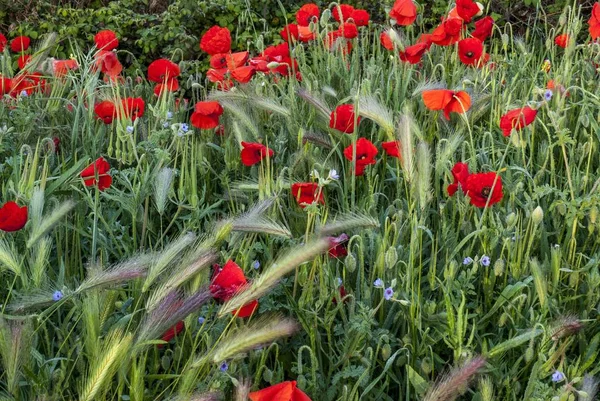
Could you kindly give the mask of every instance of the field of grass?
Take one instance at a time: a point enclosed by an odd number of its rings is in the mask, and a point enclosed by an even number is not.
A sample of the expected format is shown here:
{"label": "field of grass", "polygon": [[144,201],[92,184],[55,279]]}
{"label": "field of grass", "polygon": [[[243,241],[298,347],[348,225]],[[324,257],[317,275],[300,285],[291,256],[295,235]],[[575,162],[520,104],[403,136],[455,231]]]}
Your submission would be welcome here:
{"label": "field of grass", "polygon": [[590,19],[583,17],[576,1],[564,10],[557,25],[531,28],[546,35],[514,36],[510,25],[496,26],[472,0],[457,0],[436,30],[424,33],[419,16],[426,2],[415,8],[411,0],[398,0],[390,11],[391,25],[366,24],[364,14],[336,4],[323,11],[304,6],[281,34],[290,42],[249,44],[249,53],[230,53],[228,30],[214,27],[198,33],[200,49],[211,55],[211,69],[200,73],[168,61],[174,54],[147,66],[120,66],[125,57],[111,31],[99,33],[88,49],[74,48],[72,60],[53,59],[52,48],[67,39],[52,35],[32,41],[0,35],[0,319],[0,400],[283,400],[415,400],[432,401],[595,400],[599,382],[600,222],[600,122],[599,69],[600,4],[596,3]]}

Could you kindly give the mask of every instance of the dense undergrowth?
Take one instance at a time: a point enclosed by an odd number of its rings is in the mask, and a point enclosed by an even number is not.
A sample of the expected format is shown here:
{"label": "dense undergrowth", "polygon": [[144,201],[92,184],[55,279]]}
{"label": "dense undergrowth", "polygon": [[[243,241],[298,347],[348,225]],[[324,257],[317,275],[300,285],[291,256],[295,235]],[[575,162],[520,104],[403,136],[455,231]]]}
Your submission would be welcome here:
{"label": "dense undergrowth", "polygon": [[163,58],[130,74],[119,67],[127,54],[105,30],[87,52],[75,46],[70,60],[54,54],[60,35],[46,35],[25,46],[26,39],[7,42],[1,57],[0,158],[1,193],[0,232],[0,398],[10,400],[98,400],[245,399],[274,400],[257,391],[280,383],[300,389],[285,399],[340,400],[592,400],[597,389],[599,330],[598,216],[600,179],[598,82],[600,6],[585,20],[576,2],[564,9],[556,25],[534,26],[522,36],[514,35],[510,24],[496,25],[469,0],[457,2],[466,9],[445,12],[445,22],[427,35],[413,25],[418,12],[409,0],[398,0],[390,14],[396,23],[382,31],[348,8],[302,9],[297,22],[280,32],[290,43],[266,44],[251,54],[236,49],[228,29],[204,30],[200,44],[212,67],[201,75]]}

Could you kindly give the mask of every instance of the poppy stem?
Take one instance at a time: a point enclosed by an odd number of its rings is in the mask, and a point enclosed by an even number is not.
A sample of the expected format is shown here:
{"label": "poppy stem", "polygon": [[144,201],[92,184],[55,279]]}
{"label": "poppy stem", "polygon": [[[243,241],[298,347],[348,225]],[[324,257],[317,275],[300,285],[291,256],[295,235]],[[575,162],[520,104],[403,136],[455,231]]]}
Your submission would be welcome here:
{"label": "poppy stem", "polygon": [[[99,190],[98,183],[95,187],[94,211],[94,219],[92,237],[92,261],[96,261],[97,245],[97,237],[98,219],[99,197],[100,190]],[[95,180],[98,182],[98,179]],[[96,174],[97,176],[97,171]]]}

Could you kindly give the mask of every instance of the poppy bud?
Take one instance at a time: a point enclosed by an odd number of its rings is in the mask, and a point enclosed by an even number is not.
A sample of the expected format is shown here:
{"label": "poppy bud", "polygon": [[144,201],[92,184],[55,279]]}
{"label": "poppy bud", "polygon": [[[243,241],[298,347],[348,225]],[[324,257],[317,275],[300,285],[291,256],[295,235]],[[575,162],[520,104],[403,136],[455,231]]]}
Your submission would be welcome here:
{"label": "poppy bud", "polygon": [[505,311],[500,317],[498,321],[498,325],[499,327],[503,327],[505,326],[508,319],[508,315]]}
{"label": "poppy bud", "polygon": [[353,253],[349,253],[346,257],[344,263],[347,270],[347,271],[351,273],[355,271],[357,262],[355,257],[351,254]]}
{"label": "poppy bud", "polygon": [[278,68],[280,65],[281,64],[275,61],[271,62],[270,61],[267,65],[267,68],[272,69]]}
{"label": "poppy bud", "polygon": [[397,252],[395,247],[389,247],[385,254],[385,264],[386,268],[390,269],[394,267],[396,265],[398,258]]}
{"label": "poppy bud", "polygon": [[421,368],[424,374],[425,373],[427,375],[431,373],[432,369],[431,363],[429,358],[425,356],[421,362]]}
{"label": "poppy bud", "polygon": [[331,11],[330,9],[325,9],[321,14],[320,20],[319,21],[321,25],[322,28],[328,27],[327,26],[332,16]]}
{"label": "poppy bud", "polygon": [[535,225],[539,225],[543,220],[544,214],[543,209],[539,206],[537,206],[532,213],[532,219]]}
{"label": "poppy bud", "polygon": [[263,372],[263,377],[264,381],[269,382],[271,382],[273,377],[273,374],[271,370],[267,368],[265,368],[265,370]]}
{"label": "poppy bud", "polygon": [[382,359],[383,357],[384,361],[387,361],[391,355],[391,346],[387,343],[383,345],[381,351]]}
{"label": "poppy bud", "polygon": [[507,228],[511,228],[516,224],[517,220],[517,215],[513,212],[511,212],[506,218],[506,220]]}
{"label": "poppy bud", "polygon": [[526,362],[530,362],[534,356],[533,343],[530,343],[525,353],[525,360]]}
{"label": "poppy bud", "polygon": [[598,208],[595,206],[591,208],[589,216],[591,225],[592,224],[595,225],[597,220],[598,214]]}

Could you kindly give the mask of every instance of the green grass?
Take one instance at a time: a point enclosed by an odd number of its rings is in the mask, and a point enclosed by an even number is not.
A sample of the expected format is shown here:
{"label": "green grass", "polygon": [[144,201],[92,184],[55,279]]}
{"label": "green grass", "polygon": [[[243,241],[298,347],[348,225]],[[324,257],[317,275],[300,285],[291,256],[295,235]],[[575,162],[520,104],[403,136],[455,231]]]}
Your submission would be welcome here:
{"label": "green grass", "polygon": [[[15,99],[5,96],[0,107],[0,154],[1,200],[29,206],[28,224],[20,232],[0,234],[0,400],[131,400],[244,399],[248,384],[253,391],[291,379],[314,400],[582,400],[598,386],[599,312],[600,102],[595,62],[600,60],[599,46],[590,44],[586,26],[574,2],[557,26],[531,27],[539,34],[513,37],[510,26],[497,26],[486,48],[497,68],[474,69],[461,65],[454,47],[432,46],[419,67],[403,63],[379,44],[380,27],[362,28],[350,55],[327,51],[322,41],[293,48],[303,81],[257,74],[250,83],[226,92],[214,92],[210,83],[199,77],[181,83],[182,91],[155,98],[151,82],[136,83],[132,76],[117,84],[106,83],[92,69],[93,53],[76,53],[81,67],[60,80],[48,76],[49,91]],[[502,202],[484,209],[475,208],[461,192],[450,198],[446,191],[455,162],[468,162],[471,172],[499,172],[504,189]],[[250,280],[248,287],[223,305],[213,301],[208,291],[213,263],[223,264],[233,258]],[[441,113],[424,108],[421,91],[438,86],[469,92],[474,103],[469,112],[446,121]],[[97,101],[138,95],[146,100],[146,114],[134,123],[123,119],[107,126],[94,118],[93,106]],[[177,134],[197,101],[216,98],[223,107],[224,136],[191,127],[186,135]],[[356,177],[342,151],[362,136],[378,146],[377,164],[367,167],[364,176]],[[505,138],[498,123],[506,111],[529,104],[540,106],[535,123]],[[78,174],[100,155],[110,161],[113,185],[104,192],[84,185]],[[329,110],[351,102],[363,117],[355,134],[345,135],[328,128]],[[290,192],[292,182],[319,182],[326,202],[300,209]],[[240,141],[268,143],[275,157],[249,168],[240,163]],[[349,235],[347,257],[328,257],[328,236]],[[259,312],[249,319],[234,318],[230,312],[259,297]],[[563,84],[569,94],[542,101],[549,78]],[[403,161],[385,156],[380,143],[401,140]],[[553,37],[564,31],[582,39],[565,49],[555,47]],[[185,329],[168,345],[159,339],[178,320],[185,320]],[[415,43],[419,28],[399,29],[404,45]],[[7,49],[1,57],[3,75],[13,76]],[[322,36],[336,27],[332,21],[320,25]],[[550,376],[562,371],[567,379],[555,384]],[[175,100],[185,95],[190,104],[175,107]],[[391,300],[384,299],[384,287],[395,291]],[[65,296],[57,302],[51,298],[57,289]],[[541,71],[545,59],[551,62],[550,72]],[[60,138],[60,152],[55,152],[53,137]],[[326,178],[335,168],[340,180]],[[375,279],[383,280],[383,289],[373,286]],[[341,300],[339,281],[348,294]]]}

